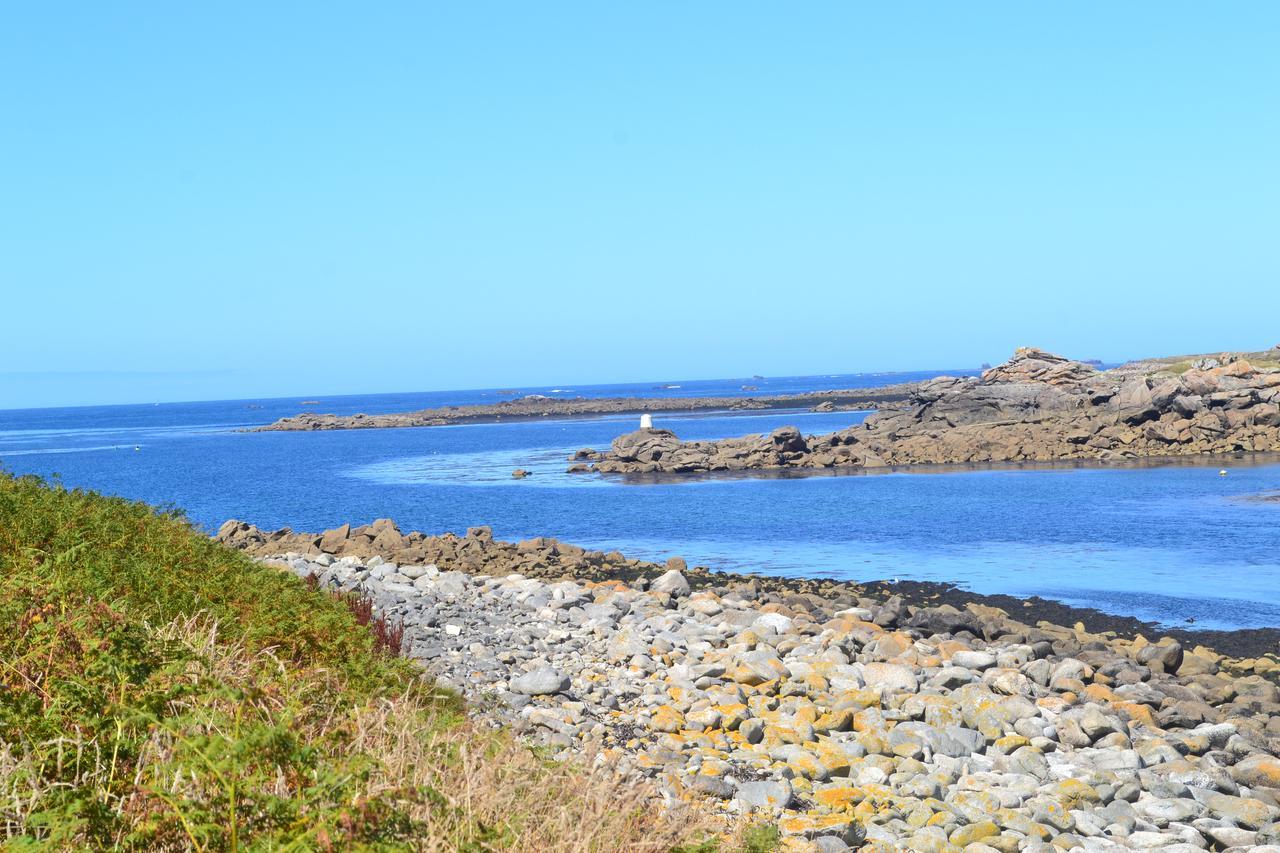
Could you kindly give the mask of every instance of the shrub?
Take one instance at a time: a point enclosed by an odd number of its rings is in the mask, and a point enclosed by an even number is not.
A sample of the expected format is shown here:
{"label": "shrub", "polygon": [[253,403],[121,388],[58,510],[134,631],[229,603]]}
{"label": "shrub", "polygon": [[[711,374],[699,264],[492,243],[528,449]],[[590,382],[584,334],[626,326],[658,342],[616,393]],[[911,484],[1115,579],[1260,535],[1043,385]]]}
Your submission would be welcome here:
{"label": "shrub", "polygon": [[589,776],[583,765],[547,763],[508,737],[467,724],[459,698],[426,680],[412,663],[387,652],[400,649],[395,626],[372,620],[364,602],[334,597],[208,540],[176,513],[0,473],[0,827],[11,847],[235,850],[242,847],[474,849],[663,850],[709,837],[705,818],[655,809],[647,791],[605,772]]}

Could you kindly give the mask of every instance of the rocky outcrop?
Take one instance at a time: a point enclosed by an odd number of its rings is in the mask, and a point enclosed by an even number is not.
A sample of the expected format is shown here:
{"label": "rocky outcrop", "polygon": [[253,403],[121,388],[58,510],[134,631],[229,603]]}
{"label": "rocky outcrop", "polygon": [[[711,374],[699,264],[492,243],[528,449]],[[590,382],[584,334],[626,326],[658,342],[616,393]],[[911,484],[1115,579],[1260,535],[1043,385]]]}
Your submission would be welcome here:
{"label": "rocky outcrop", "polygon": [[869,446],[859,442],[855,428],[820,437],[805,437],[794,427],[783,427],[767,435],[753,435],[744,438],[702,442],[681,442],[671,431],[660,429],[639,430],[616,438],[608,452],[583,456],[581,451],[574,457],[594,461],[589,470],[607,473],[685,473],[715,471],[737,471],[797,467],[813,468],[843,466],[868,468],[882,467],[886,464]]}
{"label": "rocky outcrop", "polygon": [[1280,364],[1227,354],[1175,363],[1141,362],[1106,371],[1035,349],[1019,349],[1011,360],[976,377],[942,377],[919,385],[905,406],[872,415],[863,424],[828,435],[803,437],[791,426],[767,435],[712,442],[682,442],[666,430],[642,430],[619,437],[608,452],[577,455],[603,473],[685,473],[787,468],[873,468],[893,465],[1093,459],[1108,460],[1221,453],[1280,451]]}
{"label": "rocky outcrop", "polygon": [[[488,528],[472,528],[465,537],[405,535],[385,520],[333,534],[268,533],[230,521],[218,535],[262,554],[292,543],[306,544],[309,554],[274,552],[279,564],[321,586],[370,597],[380,615],[405,626],[407,653],[440,680],[461,690],[491,717],[558,751],[591,751],[613,766],[653,780],[671,801],[699,798],[716,810],[771,819],[794,850],[1003,850],[1252,849],[1280,841],[1280,688],[1259,673],[1275,673],[1274,656],[1251,667],[1172,637],[1119,637],[1042,621],[1032,624],[1025,613],[973,603],[958,606],[839,584],[701,574],[675,561],[659,567],[544,540],[497,543]],[[447,564],[316,552],[324,541],[342,550],[400,546],[405,557],[433,551],[450,556]],[[613,566],[644,571],[592,577],[592,570]],[[538,574],[554,561],[566,575]]]}
{"label": "rocky outcrop", "polygon": [[1060,387],[1070,387],[1094,378],[1098,372],[1091,363],[1075,361],[1035,348],[1019,348],[1008,362],[982,372],[981,380],[988,384],[1025,383],[1036,383]]}
{"label": "rocky outcrop", "polygon": [[815,392],[801,394],[745,397],[555,399],[537,395],[485,405],[449,406],[406,413],[341,415],[309,413],[283,418],[271,424],[254,428],[249,431],[303,431],[434,426],[451,424],[628,414],[722,410],[741,411],[819,407],[819,411],[884,408],[905,402],[915,386],[915,382],[882,387]]}

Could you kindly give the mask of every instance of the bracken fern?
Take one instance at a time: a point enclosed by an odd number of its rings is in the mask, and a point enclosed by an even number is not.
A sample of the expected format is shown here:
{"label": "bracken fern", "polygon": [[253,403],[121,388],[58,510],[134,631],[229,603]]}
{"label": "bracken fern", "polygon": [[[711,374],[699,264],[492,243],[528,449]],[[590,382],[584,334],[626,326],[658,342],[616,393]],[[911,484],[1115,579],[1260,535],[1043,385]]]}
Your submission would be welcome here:
{"label": "bracken fern", "polygon": [[711,826],[699,813],[657,810],[647,790],[581,764],[544,762],[509,736],[470,727],[457,697],[433,684],[410,662],[399,657],[402,626],[360,616],[364,603],[332,596],[283,572],[258,564],[207,539],[176,513],[0,473],[0,837],[8,848],[235,849],[618,850],[705,849]]}

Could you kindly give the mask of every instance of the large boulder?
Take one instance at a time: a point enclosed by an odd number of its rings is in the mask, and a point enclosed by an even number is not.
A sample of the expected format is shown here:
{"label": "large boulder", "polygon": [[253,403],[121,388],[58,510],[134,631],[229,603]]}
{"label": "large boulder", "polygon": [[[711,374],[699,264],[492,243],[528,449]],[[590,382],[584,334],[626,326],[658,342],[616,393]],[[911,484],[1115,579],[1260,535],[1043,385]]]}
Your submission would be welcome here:
{"label": "large boulder", "polygon": [[352,529],[348,522],[340,526],[326,531],[321,536],[318,545],[321,551],[333,554],[339,553],[349,538]]}
{"label": "large boulder", "polygon": [[1145,377],[1135,377],[1122,384],[1114,402],[1120,419],[1127,423],[1135,425],[1157,418],[1160,412],[1154,401],[1154,396]]}
{"label": "large boulder", "polygon": [[681,443],[674,433],[669,430],[650,428],[637,430],[617,437],[612,443],[612,453],[619,461],[648,463],[659,461],[679,448]]}
{"label": "large boulder", "polygon": [[1003,364],[985,371],[980,378],[984,384],[1035,382],[1058,386],[1074,386],[1095,376],[1098,372],[1094,366],[1031,347],[1024,347],[1016,350],[1012,358]]}
{"label": "large boulder", "polygon": [[1177,671],[1183,660],[1183,650],[1181,644],[1169,637],[1156,644],[1146,646],[1139,651],[1136,658],[1138,663],[1155,668],[1159,671],[1172,674]]}
{"label": "large boulder", "polygon": [[809,450],[803,436],[795,426],[784,426],[773,431],[769,437],[771,446],[779,452],[796,453],[801,453]]}
{"label": "large boulder", "polygon": [[1237,763],[1230,771],[1235,781],[1251,788],[1260,787],[1275,789],[1280,789],[1280,759],[1265,753],[1251,755]]}
{"label": "large boulder", "polygon": [[543,667],[514,677],[510,682],[510,688],[513,693],[531,696],[546,695],[561,693],[569,689],[570,685],[570,680],[568,676],[551,667]]}
{"label": "large boulder", "polygon": [[959,610],[951,605],[944,604],[935,608],[922,608],[907,620],[906,625],[920,630],[927,636],[942,634],[954,634],[960,631],[968,631],[976,636],[981,636],[983,632],[980,618],[971,612]]}
{"label": "large boulder", "polygon": [[[980,379],[943,377],[921,384],[910,401],[917,406],[915,419],[923,425],[938,423],[948,427],[1038,417],[1046,412],[1075,410],[1087,404],[1096,394],[1098,372],[1093,366],[1032,348],[1022,348],[1006,363],[985,371]],[[883,423],[885,418],[874,415],[868,422],[873,426]]]}
{"label": "large boulder", "polygon": [[868,687],[881,689],[890,693],[914,693],[918,688],[918,680],[912,668],[904,665],[879,662],[874,662],[863,665],[863,677]]}
{"label": "large boulder", "polygon": [[1179,415],[1184,418],[1190,419],[1201,412],[1205,411],[1206,407],[1202,397],[1194,394],[1186,394],[1176,397],[1172,402],[1172,410]]}
{"label": "large boulder", "polygon": [[379,527],[375,524],[377,532],[372,541],[371,546],[375,553],[382,554],[392,553],[404,547],[405,543],[404,538],[394,524]]}
{"label": "large boulder", "polygon": [[242,531],[246,531],[251,526],[246,523],[235,519],[231,519],[224,522],[219,528],[215,536],[218,541],[229,541]]}
{"label": "large boulder", "polygon": [[1255,406],[1253,412],[1253,419],[1254,423],[1260,426],[1266,426],[1275,427],[1280,426],[1280,406],[1275,403],[1266,403]]}
{"label": "large boulder", "polygon": [[687,596],[690,592],[690,584],[681,571],[673,568],[667,571],[652,582],[650,590],[676,596]]}
{"label": "large boulder", "polygon": [[1190,394],[1202,397],[1207,396],[1221,390],[1222,386],[1219,376],[1204,370],[1193,368],[1184,372],[1181,377],[1182,383]]}
{"label": "large boulder", "polygon": [[780,812],[791,803],[794,795],[791,785],[787,780],[748,781],[739,786],[735,799],[743,810],[750,811],[758,810],[770,812]]}

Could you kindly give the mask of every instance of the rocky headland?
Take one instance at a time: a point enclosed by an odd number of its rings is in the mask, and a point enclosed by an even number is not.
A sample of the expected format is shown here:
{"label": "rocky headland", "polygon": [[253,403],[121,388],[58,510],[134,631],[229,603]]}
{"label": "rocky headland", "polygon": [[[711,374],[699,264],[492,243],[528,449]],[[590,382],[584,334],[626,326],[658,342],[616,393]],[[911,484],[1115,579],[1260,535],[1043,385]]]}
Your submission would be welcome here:
{"label": "rocky headland", "polygon": [[404,413],[339,415],[306,413],[280,419],[272,424],[254,428],[249,431],[303,431],[438,426],[461,423],[474,423],[670,412],[711,411],[742,411],[809,408],[817,411],[859,410],[891,407],[907,401],[916,383],[902,383],[882,387],[825,391],[786,395],[715,397],[609,398],[549,398],[538,394],[492,404],[449,406]]}
{"label": "rocky headland", "polygon": [[728,814],[757,813],[775,819],[789,849],[830,852],[850,849],[931,851],[1100,850],[1280,850],[1280,667],[1273,635],[1266,655],[1228,656],[1186,633],[1118,632],[1036,618],[1044,602],[998,607],[931,585],[864,584],[714,574],[674,558],[663,566],[545,539],[500,543],[482,526],[457,535],[404,534],[389,520],[313,534],[262,530],[242,522],[226,522],[217,538],[330,588],[368,595],[381,615],[405,624],[407,653],[437,677],[460,688],[482,712],[560,750],[583,751],[655,782],[671,801],[699,799]]}
{"label": "rocky headland", "polygon": [[604,452],[585,449],[573,455],[571,473],[676,474],[774,469],[868,469],[907,465],[1076,460],[1113,460],[1252,452],[1280,451],[1280,364],[1275,353],[1236,353],[1136,362],[1107,370],[1028,347],[1017,351],[1011,360],[976,377],[942,377],[917,385],[904,405],[874,414],[861,424],[824,436],[805,436],[792,426],[772,433],[718,441],[684,442],[668,429],[644,429],[622,435]]}

